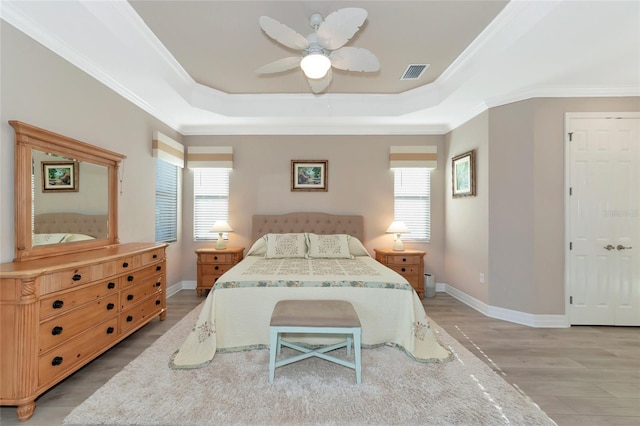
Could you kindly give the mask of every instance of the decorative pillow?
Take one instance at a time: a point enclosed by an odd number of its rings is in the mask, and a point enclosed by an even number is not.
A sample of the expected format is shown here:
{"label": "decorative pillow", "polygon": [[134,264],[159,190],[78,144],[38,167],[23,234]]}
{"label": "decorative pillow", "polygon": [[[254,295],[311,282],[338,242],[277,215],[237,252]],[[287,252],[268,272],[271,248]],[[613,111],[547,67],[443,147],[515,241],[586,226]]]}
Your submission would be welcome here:
{"label": "decorative pillow", "polygon": [[305,234],[303,233],[289,233],[285,234],[266,234],[267,249],[265,257],[268,258],[304,258],[306,254],[307,248]]}
{"label": "decorative pillow", "polygon": [[349,250],[352,256],[364,256],[371,257],[370,255],[362,243],[358,238],[351,236],[349,238]]}
{"label": "decorative pillow", "polygon": [[310,258],[353,258],[349,250],[349,236],[345,234],[319,235],[311,233],[307,233],[307,238],[309,249],[307,257]]}
{"label": "decorative pillow", "polygon": [[267,247],[266,236],[263,236],[254,242],[254,243],[247,253],[247,256],[265,256],[267,251]]}

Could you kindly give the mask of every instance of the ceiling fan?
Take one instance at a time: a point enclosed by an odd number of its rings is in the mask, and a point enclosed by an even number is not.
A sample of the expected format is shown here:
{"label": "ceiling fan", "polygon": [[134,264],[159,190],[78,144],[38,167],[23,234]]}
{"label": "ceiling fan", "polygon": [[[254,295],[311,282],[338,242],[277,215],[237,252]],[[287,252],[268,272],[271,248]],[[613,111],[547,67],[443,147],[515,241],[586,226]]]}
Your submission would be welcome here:
{"label": "ceiling fan", "polygon": [[343,47],[355,34],[364,23],[368,15],[366,10],[359,8],[343,8],[331,13],[325,18],[319,14],[311,15],[309,22],[314,31],[305,37],[283,24],[271,18],[264,16],[259,17],[260,26],[267,35],[287,47],[296,50],[302,51],[302,56],[296,56],[280,59],[258,68],[256,72],[262,74],[283,72],[300,66],[307,77],[311,90],[315,93],[320,93],[328,87],[332,79],[331,67],[347,71],[376,72],[381,68],[376,56],[367,49],[352,47]]}

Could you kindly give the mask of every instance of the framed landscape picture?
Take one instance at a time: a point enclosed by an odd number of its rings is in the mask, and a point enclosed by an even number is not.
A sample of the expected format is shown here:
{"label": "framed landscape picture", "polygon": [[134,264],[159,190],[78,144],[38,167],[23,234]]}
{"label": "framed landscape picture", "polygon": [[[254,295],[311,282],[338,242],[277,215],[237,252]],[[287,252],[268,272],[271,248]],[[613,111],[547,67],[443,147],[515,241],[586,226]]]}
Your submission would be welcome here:
{"label": "framed landscape picture", "polygon": [[291,191],[328,191],[328,181],[327,177],[328,173],[328,160],[291,160]]}
{"label": "framed landscape picture", "polygon": [[43,192],[77,192],[79,189],[79,171],[78,162],[74,161],[56,161],[46,162],[42,161],[42,170]]}
{"label": "framed landscape picture", "polygon": [[475,179],[475,149],[452,158],[452,182],[453,196],[454,198],[461,197],[476,196]]}

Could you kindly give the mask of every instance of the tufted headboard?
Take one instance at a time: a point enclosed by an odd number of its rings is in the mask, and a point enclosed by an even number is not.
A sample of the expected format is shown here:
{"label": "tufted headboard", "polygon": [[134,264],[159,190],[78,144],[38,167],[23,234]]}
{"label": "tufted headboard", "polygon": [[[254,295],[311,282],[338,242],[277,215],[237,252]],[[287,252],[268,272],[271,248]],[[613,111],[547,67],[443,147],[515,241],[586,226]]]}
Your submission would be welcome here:
{"label": "tufted headboard", "polygon": [[39,234],[64,233],[88,235],[98,239],[102,239],[107,238],[107,223],[108,219],[107,215],[88,215],[77,213],[62,212],[60,213],[48,213],[35,215],[34,222],[34,233]]}
{"label": "tufted headboard", "polygon": [[297,213],[292,213],[272,215],[254,215],[252,219],[252,225],[251,229],[252,241],[256,241],[259,238],[268,233],[291,233],[310,232],[318,234],[348,234],[354,236],[364,243],[364,229],[363,216],[355,215],[336,215],[324,213],[299,212]]}

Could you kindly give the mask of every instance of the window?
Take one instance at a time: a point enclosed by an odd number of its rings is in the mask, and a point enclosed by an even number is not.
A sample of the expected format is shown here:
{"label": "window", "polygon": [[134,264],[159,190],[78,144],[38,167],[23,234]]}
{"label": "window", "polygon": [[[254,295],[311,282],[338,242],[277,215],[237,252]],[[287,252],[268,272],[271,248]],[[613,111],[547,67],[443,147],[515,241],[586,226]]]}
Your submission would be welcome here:
{"label": "window", "polygon": [[208,240],[217,239],[218,233],[212,233],[210,230],[216,220],[228,221],[229,179],[229,175],[230,169],[220,168],[199,168],[201,169],[194,169],[194,236],[195,240]]}
{"label": "window", "polygon": [[424,168],[394,168],[394,220],[401,221],[412,231],[408,234],[403,235],[404,240],[430,240],[430,169]]}
{"label": "window", "polygon": [[178,195],[177,191],[178,179],[178,167],[160,159],[156,159],[156,190],[155,213],[155,242],[172,242],[177,241],[177,205]]}

